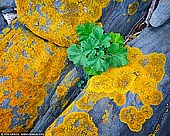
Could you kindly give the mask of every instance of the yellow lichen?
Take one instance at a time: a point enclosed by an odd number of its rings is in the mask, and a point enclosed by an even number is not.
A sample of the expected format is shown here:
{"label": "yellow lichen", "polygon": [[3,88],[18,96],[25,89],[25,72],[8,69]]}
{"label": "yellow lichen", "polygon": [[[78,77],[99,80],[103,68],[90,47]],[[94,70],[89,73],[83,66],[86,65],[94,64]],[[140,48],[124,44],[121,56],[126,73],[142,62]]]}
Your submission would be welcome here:
{"label": "yellow lichen", "polygon": [[10,28],[6,27],[8,28],[4,28],[2,31],[5,36],[10,30]]}
{"label": "yellow lichen", "polygon": [[[105,72],[98,76],[94,76],[89,80],[88,89],[87,87],[86,92],[87,94],[91,92],[90,96],[98,96],[96,97],[88,98],[89,95],[83,95],[85,96],[81,98],[76,102],[77,106],[81,109],[83,109],[83,103],[84,105],[91,102],[94,104],[95,103],[101,98],[106,96],[114,100],[114,101],[118,106],[122,106],[126,101],[125,93],[128,91],[132,92],[133,94],[137,94],[139,99],[138,100],[142,102],[145,105],[158,105],[162,101],[163,97],[161,92],[157,90],[157,85],[159,81],[163,78],[164,74],[164,65],[166,60],[165,55],[156,53],[154,53],[147,55],[143,55],[141,51],[137,48],[132,48],[128,46],[126,46],[128,50],[128,56],[129,62],[126,66],[118,68],[110,68]],[[146,121],[144,120],[149,118],[153,115],[151,114],[147,116],[146,116],[144,111],[142,112],[137,111],[132,115],[136,117],[136,124],[132,124],[128,122],[135,121],[129,116],[125,117],[125,116],[130,109],[133,109],[131,105],[128,110],[122,109],[120,112],[120,120],[128,125],[132,131],[138,132],[142,129],[141,125]],[[142,107],[141,109],[146,109]],[[86,99],[86,104],[85,102]]]}
{"label": "yellow lichen", "polygon": [[116,2],[123,2],[123,0],[116,0]]}
{"label": "yellow lichen", "polygon": [[40,0],[28,0],[23,4],[23,0],[16,0],[17,8],[17,12],[19,21],[27,26],[31,31],[40,36],[46,39],[52,43],[54,43],[60,46],[67,46],[67,47],[72,43],[76,43],[77,41],[76,27],[79,23],[80,24],[88,22],[86,21],[95,23],[100,17],[102,14],[102,8],[106,7],[109,4],[110,0],[100,1],[102,0],[59,0],[61,1],[48,0],[44,1]]}
{"label": "yellow lichen", "polygon": [[125,104],[126,100],[126,96],[123,94],[116,93],[114,98],[114,102],[119,106],[123,106],[121,105]]}
{"label": "yellow lichen", "polygon": [[145,117],[143,113],[140,111],[134,106],[129,106],[125,108],[122,108],[119,115],[121,121],[127,124],[130,130],[134,132],[138,132],[142,129],[142,125],[145,121]]}
{"label": "yellow lichen", "polygon": [[105,110],[105,114],[103,114],[102,119],[104,124],[106,124],[109,116],[109,114],[108,110]]}
{"label": "yellow lichen", "polygon": [[143,105],[140,109],[140,110],[144,115],[146,119],[152,118],[150,117],[153,115],[153,111],[151,107],[149,106],[151,105]]}
{"label": "yellow lichen", "polygon": [[98,136],[97,130],[98,131],[97,127],[96,127],[88,114],[84,112],[74,112],[69,114],[64,118],[64,119],[63,123],[54,128],[51,129],[46,132],[46,134],[50,134],[56,136],[74,136],[76,133],[76,135],[85,136]]}
{"label": "yellow lichen", "polygon": [[130,4],[129,3],[128,10],[128,14],[130,15],[134,15],[137,11],[139,6],[139,2],[137,1],[134,2]]}
{"label": "yellow lichen", "polygon": [[[10,100],[9,104],[11,107],[4,109],[0,108],[1,112],[0,120],[0,124],[3,124],[2,130],[0,127],[1,132],[28,132],[33,125],[34,120],[37,118],[38,112],[38,107],[42,105],[47,94],[47,87],[51,88],[59,78],[61,72],[64,68],[64,63],[66,59],[67,53],[66,48],[60,48],[56,47],[56,45],[46,42],[40,38],[31,33],[30,31],[18,26],[17,29],[13,24],[11,32],[8,28],[3,31],[8,33],[0,41],[0,76],[6,78],[0,85],[1,92],[7,91],[9,95],[3,95],[3,93],[0,93],[0,103],[2,103],[5,99],[9,98]],[[30,117],[30,119],[26,120],[26,128],[22,127],[22,125],[15,125],[11,130],[9,126],[12,124],[12,118],[15,117],[15,114],[12,114],[12,108],[16,106],[18,107],[17,112],[22,115],[28,114]],[[18,91],[20,92],[20,96],[16,96]],[[23,105],[23,109],[19,108]]]}
{"label": "yellow lichen", "polygon": [[89,86],[88,86],[90,90],[98,92],[106,92],[108,93],[113,92],[113,91],[116,86],[116,85],[113,80],[106,76],[101,75],[99,76],[94,76],[90,79]]}
{"label": "yellow lichen", "polygon": [[64,85],[60,85],[62,86],[58,86],[56,90],[56,93],[58,97],[62,97],[65,96],[68,90]]}

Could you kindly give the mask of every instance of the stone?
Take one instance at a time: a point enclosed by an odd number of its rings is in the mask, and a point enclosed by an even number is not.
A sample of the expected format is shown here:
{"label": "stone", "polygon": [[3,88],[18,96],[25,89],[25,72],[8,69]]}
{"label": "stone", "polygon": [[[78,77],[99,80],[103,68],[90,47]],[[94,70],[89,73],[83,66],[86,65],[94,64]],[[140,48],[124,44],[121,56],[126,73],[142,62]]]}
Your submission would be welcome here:
{"label": "stone", "polygon": [[170,1],[166,0],[161,0],[161,2],[160,0],[156,9],[153,13],[150,20],[150,24],[154,27],[158,27],[162,25],[166,22],[168,21],[169,23],[170,15]]}
{"label": "stone", "polygon": [[7,25],[7,22],[1,12],[0,13],[0,30],[1,32],[3,28],[4,29]]}
{"label": "stone", "polygon": [[3,9],[8,8],[6,7],[11,7],[15,8],[16,6],[15,1],[13,0],[0,0],[0,10]]}
{"label": "stone", "polygon": [[148,11],[150,3],[151,5],[151,0],[143,1],[139,0],[135,0],[121,1],[115,0],[117,1],[111,1],[109,5],[104,9],[103,8],[103,12],[102,16],[99,21],[101,21],[103,25],[103,27],[106,32],[110,32],[111,31],[119,33],[124,36],[126,36],[132,28],[139,20],[141,18],[146,15],[147,10]]}
{"label": "stone", "polygon": [[[170,86],[170,77],[169,72],[170,64],[169,57],[170,49],[169,42],[170,44],[169,35],[170,24],[166,24],[158,28],[154,28],[150,27],[144,29],[138,37],[128,43],[130,46],[137,47],[146,55],[155,52],[161,53],[165,54],[166,58],[165,69],[165,74],[161,82],[158,83],[158,89],[162,92],[163,96],[162,102],[156,106],[151,106],[153,109],[153,114],[151,118],[146,120],[142,127],[141,131],[137,133],[130,131],[127,125],[120,121],[119,113],[121,109],[130,105],[135,105],[139,107],[143,105],[138,99],[138,95],[128,92],[126,94],[126,103],[121,106],[117,106],[113,101],[113,99],[109,99],[107,95],[103,94],[93,95],[91,94],[87,95],[88,88],[86,86],[78,96],[75,100],[50,126],[46,131],[46,135],[50,135],[51,133],[55,133],[55,130],[62,132],[62,129],[58,128],[63,121],[65,117],[69,116],[69,113],[73,113],[82,112],[88,113],[92,118],[95,125],[98,129],[98,136],[118,136],[127,135],[140,136],[153,134],[167,136],[165,135],[169,135],[170,126],[168,122],[168,118],[170,115],[170,92],[169,94]],[[86,95],[86,97],[81,104],[85,107],[83,109],[76,103]],[[95,104],[92,100],[97,99]],[[112,96],[108,96],[110,97],[112,98]]]}

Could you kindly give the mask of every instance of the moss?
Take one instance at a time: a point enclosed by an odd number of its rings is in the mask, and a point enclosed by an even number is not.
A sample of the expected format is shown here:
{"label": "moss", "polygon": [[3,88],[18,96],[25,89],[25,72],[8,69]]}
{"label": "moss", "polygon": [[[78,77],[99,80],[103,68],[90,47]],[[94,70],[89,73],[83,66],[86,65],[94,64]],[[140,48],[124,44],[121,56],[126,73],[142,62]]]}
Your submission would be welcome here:
{"label": "moss", "polygon": [[130,15],[134,15],[137,11],[139,6],[139,2],[136,1],[134,2],[130,4],[129,3],[128,10],[128,14]]}
{"label": "moss", "polygon": [[[57,48],[56,45],[48,43],[41,39],[36,36],[29,31],[21,27],[16,28],[13,24],[11,31],[8,31],[6,35],[0,41],[0,73],[2,77],[7,77],[7,80],[5,80],[0,84],[0,88],[1,92],[7,91],[9,95],[0,94],[0,104],[7,98],[11,99],[10,100],[10,108],[6,109],[0,108],[1,112],[1,116],[0,121],[1,125],[3,122],[3,129],[0,128],[1,132],[27,132],[33,125],[34,120],[37,118],[38,112],[37,108],[42,105],[47,94],[47,90],[46,86],[51,85],[48,83],[54,84],[59,78],[61,72],[64,68],[64,63],[66,59],[67,53],[65,48]],[[19,125],[14,125],[11,130],[9,126],[12,124],[12,120],[16,115],[12,111],[13,107],[18,107],[17,113],[23,116],[27,114],[30,116],[30,119],[25,121],[25,124]],[[22,96],[16,98],[18,90]],[[17,118],[20,120],[25,120],[24,118]],[[22,127],[22,125],[26,125],[26,128]],[[9,29],[5,29],[4,31],[10,30]]]}
{"label": "moss", "polygon": [[72,43],[76,43],[77,41],[77,35],[75,30],[77,25],[80,24],[87,22],[91,22],[95,23],[100,17],[102,14],[102,8],[106,7],[109,4],[110,0],[101,1],[99,0],[74,0],[76,1],[70,0],[63,0],[59,1],[49,0],[44,1],[40,0],[26,0],[23,5],[23,0],[16,0],[17,8],[17,12],[19,21],[24,24],[34,33],[46,39],[52,43],[54,43],[60,46],[67,46],[67,47]]}

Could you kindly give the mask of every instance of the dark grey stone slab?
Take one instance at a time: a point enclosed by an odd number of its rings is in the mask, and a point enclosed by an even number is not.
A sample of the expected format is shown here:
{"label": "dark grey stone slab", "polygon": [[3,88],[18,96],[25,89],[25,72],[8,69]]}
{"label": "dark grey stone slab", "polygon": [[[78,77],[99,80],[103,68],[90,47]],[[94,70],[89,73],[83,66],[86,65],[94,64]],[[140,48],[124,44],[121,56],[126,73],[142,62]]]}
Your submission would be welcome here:
{"label": "dark grey stone slab", "polygon": [[160,0],[158,5],[156,9],[153,13],[151,18],[150,23],[153,27],[157,27],[160,26],[170,19],[170,1],[168,0]]}
{"label": "dark grey stone slab", "polygon": [[3,28],[4,29],[7,25],[7,22],[1,12],[0,13],[0,30],[1,32]]}
{"label": "dark grey stone slab", "polygon": [[0,10],[3,9],[8,8],[6,7],[11,7],[15,8],[16,7],[15,0],[0,0]]}
{"label": "dark grey stone slab", "polygon": [[[106,7],[108,8],[103,9],[103,14],[100,20],[101,21],[106,32],[110,32],[111,31],[121,33],[121,35],[126,36],[134,25],[141,17],[145,15],[148,9],[151,2],[151,0],[147,0],[146,2],[142,2],[141,0],[125,0],[122,2],[118,2],[111,0],[110,4]],[[129,4],[132,4],[133,2],[137,2],[139,5],[136,12],[133,14],[134,15],[128,14],[128,10]]]}

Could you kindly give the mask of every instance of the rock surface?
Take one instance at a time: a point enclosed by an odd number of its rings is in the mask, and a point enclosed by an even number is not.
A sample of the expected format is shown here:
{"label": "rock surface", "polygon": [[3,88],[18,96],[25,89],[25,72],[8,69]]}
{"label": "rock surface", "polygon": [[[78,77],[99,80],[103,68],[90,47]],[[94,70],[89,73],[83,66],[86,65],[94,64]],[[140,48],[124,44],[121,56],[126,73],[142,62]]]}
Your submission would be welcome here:
{"label": "rock surface", "polygon": [[[131,132],[125,123],[120,122],[119,117],[119,113],[121,108],[134,104],[141,105],[137,100],[137,96],[129,92],[126,95],[126,103],[122,106],[118,106],[110,99],[106,97],[102,97],[94,106],[91,102],[93,109],[82,110],[76,107],[76,102],[86,93],[82,91],[83,85],[82,88],[77,86],[78,80],[85,80],[85,74],[82,69],[74,66],[71,63],[67,64],[60,60],[55,62],[59,65],[64,64],[66,66],[64,70],[59,72],[54,68],[53,74],[49,69],[54,62],[47,57],[44,53],[44,58],[42,57],[44,52],[40,47],[41,53],[37,54],[38,50],[33,50],[34,61],[36,62],[30,70],[25,84],[28,89],[32,88],[31,92],[25,90],[20,86],[16,87],[13,94],[13,89],[9,90],[3,90],[0,94],[0,112],[7,116],[2,116],[5,118],[0,118],[1,122],[7,121],[7,125],[1,126],[0,127],[5,128],[4,132],[15,132],[27,131],[32,132],[46,132],[46,134],[52,134],[53,130],[63,122],[63,120],[68,113],[77,112],[87,112],[93,119],[94,123],[98,129],[99,136],[122,136],[126,135],[131,136],[143,136],[155,133],[157,135],[166,136],[170,135],[168,131],[170,128],[169,120],[170,114],[170,92],[169,94],[170,86],[170,42],[169,35],[170,23],[167,21],[169,18],[167,10],[164,18],[161,12],[164,9],[159,5],[153,15],[151,21],[151,25],[158,28],[149,27],[144,29],[139,36],[130,42],[129,45],[131,46],[140,48],[144,54],[148,54],[154,52],[162,53],[166,55],[165,75],[163,79],[159,84],[158,88],[163,94],[163,100],[159,106],[152,106],[154,113],[152,117],[145,122],[141,131],[138,133]],[[128,34],[133,25],[143,16],[148,9],[151,0],[145,2],[129,0],[131,1],[118,2],[112,1],[107,8],[103,10],[103,15],[100,20],[102,21],[105,30],[108,31],[120,32],[124,36]],[[25,47],[29,46],[30,47],[34,46],[35,42],[29,42],[34,38],[48,45],[53,46],[48,42],[36,36],[25,27],[17,21],[13,27],[10,25],[6,31],[0,33],[5,37],[13,30],[22,30],[24,37],[20,40],[23,42],[21,50]],[[12,40],[15,44],[13,45],[19,45],[17,39],[13,38],[6,39],[6,43],[0,44],[5,46],[5,48],[0,47],[0,56],[8,53],[9,57],[18,59],[16,53],[20,51],[8,42]],[[34,81],[30,75],[35,75],[40,74],[33,70],[44,70],[40,77],[43,83],[37,86],[32,83],[29,87],[28,81]],[[16,68],[10,72],[19,75],[23,69],[28,69],[29,67],[23,63],[21,68],[16,65],[11,65]],[[13,1],[0,1],[0,7],[14,7]],[[0,78],[0,90],[8,79],[9,78],[2,77],[4,78]],[[16,86],[11,84],[16,83],[22,78],[18,77],[16,80],[10,84],[5,84],[14,87]],[[26,52],[22,51],[20,55],[26,59],[28,57]],[[47,52],[52,55],[54,53],[50,51],[55,48],[46,48]],[[42,75],[47,75],[51,72],[50,79],[52,80],[48,80]],[[158,19],[158,13],[161,17],[163,19],[156,22],[153,21]],[[133,10],[128,11],[128,8],[130,3],[134,3],[130,6]],[[31,36],[31,37],[28,41],[23,38]],[[61,77],[54,77],[51,75],[57,75]],[[15,32],[20,35],[20,31]],[[108,119],[104,123],[103,119]],[[37,68],[36,63],[40,64]],[[0,42],[3,40],[0,36]],[[10,62],[7,68],[10,68]],[[169,9],[168,5],[164,6]],[[72,103],[71,103],[74,99],[76,100]],[[15,60],[17,65],[18,61]],[[27,94],[33,94],[31,96]],[[160,6],[161,10],[159,10]],[[46,62],[42,61],[46,60]],[[69,108],[65,108],[69,106]]]}
{"label": "rock surface", "polygon": [[0,31],[3,31],[1,30],[7,26],[7,22],[1,12],[0,13]]}
{"label": "rock surface", "polygon": [[137,21],[144,16],[149,8],[149,6],[151,2],[151,0],[144,1],[138,0],[127,0],[119,2],[118,1],[111,1],[109,5],[103,10],[103,14],[100,20],[102,23],[105,31],[107,32],[114,31],[112,32],[117,32],[124,36],[126,36]]}
{"label": "rock surface", "polygon": [[13,0],[0,0],[0,10],[3,9],[8,8],[6,7],[11,7],[15,8],[16,6],[15,1]]}
{"label": "rock surface", "polygon": [[166,0],[160,0],[158,5],[155,11],[154,11],[150,20],[150,24],[154,27],[158,27],[162,25],[166,22],[168,21],[169,23],[170,15],[170,1]]}

